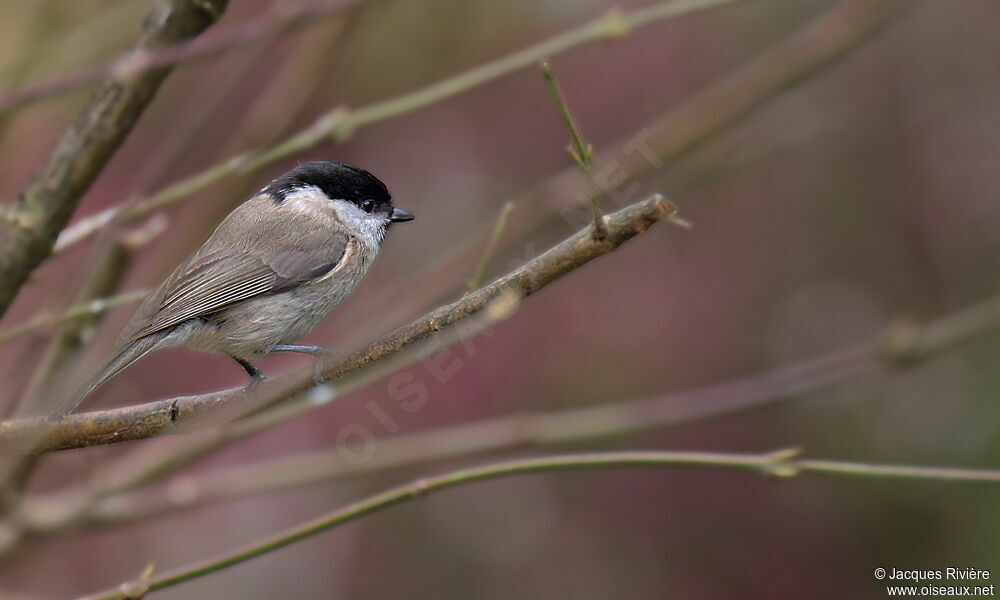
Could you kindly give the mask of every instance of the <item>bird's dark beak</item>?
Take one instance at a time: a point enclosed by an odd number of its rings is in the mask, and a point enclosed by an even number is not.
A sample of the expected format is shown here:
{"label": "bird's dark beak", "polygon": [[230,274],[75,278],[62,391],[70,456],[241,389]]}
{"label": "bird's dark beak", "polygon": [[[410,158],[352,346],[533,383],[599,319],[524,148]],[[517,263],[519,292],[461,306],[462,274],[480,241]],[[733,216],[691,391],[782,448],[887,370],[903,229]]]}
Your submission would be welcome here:
{"label": "bird's dark beak", "polygon": [[404,222],[411,221],[415,219],[414,215],[404,210],[398,208],[394,208],[390,216],[389,221],[394,223],[397,222]]}

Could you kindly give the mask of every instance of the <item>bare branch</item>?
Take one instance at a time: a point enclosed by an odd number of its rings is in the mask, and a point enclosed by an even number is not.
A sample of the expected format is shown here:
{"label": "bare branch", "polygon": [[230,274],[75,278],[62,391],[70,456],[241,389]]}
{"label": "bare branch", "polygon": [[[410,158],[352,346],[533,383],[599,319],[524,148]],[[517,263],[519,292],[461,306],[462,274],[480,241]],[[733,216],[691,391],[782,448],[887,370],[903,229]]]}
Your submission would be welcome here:
{"label": "bare branch", "polygon": [[[986,483],[1000,484],[1000,470],[877,464],[800,458],[800,449],[790,448],[758,454],[650,451],[616,452],[560,455],[499,462],[419,479],[374,495],[355,503],[247,545],[234,551],[224,553],[198,563],[149,577],[142,581],[142,593],[154,592],[223,570],[277,550],[375,512],[443,490],[476,482],[525,474],[572,470],[614,468],[667,468],[690,467],[747,471],[776,479],[785,479],[807,474],[863,478]],[[88,596],[83,600],[125,600],[134,586],[124,585]]]}
{"label": "bare branch", "polygon": [[[126,78],[110,78],[101,88],[59,142],[47,162],[26,189],[21,192],[13,208],[0,215],[0,317],[5,312],[32,271],[50,255],[57,236],[72,215],[81,197],[128,134],[170,70],[170,66],[159,66]],[[135,47],[136,52],[157,48],[195,37],[216,21],[226,7],[227,0],[204,0],[196,3],[185,0],[158,0],[148,14]]]}
{"label": "bare branch", "polygon": [[[239,388],[199,396],[183,397],[111,410],[72,415],[56,424],[42,418],[12,420],[0,423],[0,446],[6,450],[44,452],[141,439],[205,425],[223,416],[256,412],[302,393],[315,385],[313,373],[309,371],[263,381],[255,393],[248,396]],[[324,379],[332,381],[361,369],[484,309],[494,301],[511,291],[525,297],[593,259],[611,251],[673,212],[673,206],[657,195],[607,216],[608,238],[595,240],[588,231],[581,231],[514,271],[451,304],[441,307],[410,323],[381,336],[367,347],[334,360],[322,369]]]}

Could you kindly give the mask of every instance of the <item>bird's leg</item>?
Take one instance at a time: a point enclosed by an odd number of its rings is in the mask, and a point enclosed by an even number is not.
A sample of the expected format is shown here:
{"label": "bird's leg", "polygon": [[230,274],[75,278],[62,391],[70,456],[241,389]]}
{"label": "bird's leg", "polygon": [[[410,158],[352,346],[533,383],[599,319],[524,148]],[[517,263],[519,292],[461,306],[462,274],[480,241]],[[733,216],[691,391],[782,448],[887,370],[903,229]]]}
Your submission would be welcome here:
{"label": "bird's leg", "polygon": [[251,379],[245,389],[246,393],[251,393],[263,377],[262,371],[250,363],[234,356],[232,358],[247,372]]}
{"label": "bird's leg", "polygon": [[335,351],[319,346],[291,344],[277,344],[271,348],[270,352],[294,352],[313,355],[314,359],[314,380],[317,385],[322,385],[325,381],[321,373],[322,357],[333,353]]}

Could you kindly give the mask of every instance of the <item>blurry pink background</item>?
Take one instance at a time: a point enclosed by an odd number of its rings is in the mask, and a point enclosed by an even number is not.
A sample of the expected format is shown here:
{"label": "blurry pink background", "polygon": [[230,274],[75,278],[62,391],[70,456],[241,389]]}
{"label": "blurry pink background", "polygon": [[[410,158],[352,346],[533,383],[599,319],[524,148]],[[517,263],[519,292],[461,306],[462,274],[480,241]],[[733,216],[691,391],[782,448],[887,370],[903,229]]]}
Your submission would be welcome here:
{"label": "blurry pink background", "polygon": [[[423,364],[407,369],[431,394],[417,412],[403,411],[381,382],[194,464],[192,473],[334,445],[344,426],[361,425],[380,439],[493,417],[619,402],[746,377],[869,339],[897,317],[932,318],[995,294],[1000,284],[1000,66],[1000,5],[990,0],[925,0],[899,16],[880,34],[667,167],[638,177],[643,196],[660,191],[678,204],[692,231],[662,225],[527,299],[491,334],[450,350],[462,365],[444,384]],[[371,516],[223,572],[155,594],[155,598],[339,597],[576,598],[884,597],[873,569],[970,567],[1000,571],[995,531],[1000,491],[987,486],[805,476],[784,482],[737,471],[633,469],[522,476],[446,491]],[[614,7],[635,8],[642,2],[421,0],[416,2],[369,2],[348,16],[178,68],[75,213],[79,218],[157,189],[243,151],[274,144],[337,105],[357,107],[414,89],[575,27]],[[363,129],[346,144],[325,143],[246,177],[228,179],[168,210],[169,230],[145,246],[129,270],[123,290],[154,286],[240,201],[300,160],[344,160],[378,174],[416,222],[393,229],[373,269],[352,297],[304,341],[346,350],[459,295],[485,243],[459,244],[490,227],[504,202],[568,167],[568,135],[537,69],[529,68],[420,111]],[[504,453],[512,456],[571,449],[681,449],[759,452],[800,445],[810,457],[933,465],[996,466],[1000,458],[998,336],[986,334],[910,368],[867,375],[764,408],[628,437]],[[551,60],[568,103],[590,144],[605,152],[837,3],[817,0],[750,1],[638,29],[622,39],[579,47]],[[60,597],[101,589],[136,576],[150,561],[164,571],[233,548],[395,484],[486,459],[480,455],[203,507],[129,525],[33,541],[0,563],[0,589]],[[0,6],[0,92],[118,55],[128,46],[149,3],[132,0],[44,1]],[[244,385],[245,375],[228,357],[173,350],[146,357],[87,402],[91,409]],[[88,95],[81,90],[0,116],[0,198],[8,203],[30,179]],[[29,318],[77,281],[92,245],[85,242],[45,263],[0,324],[0,330]],[[575,231],[561,219],[518,220],[519,207],[487,274],[496,276]],[[133,452],[148,441],[62,453],[45,459],[31,489],[52,490],[82,478],[90,466]],[[5,412],[23,384],[24,355],[45,347],[31,336],[0,348]],[[103,320],[73,377],[79,382],[100,362],[134,307],[127,305]],[[264,0],[233,0],[219,28],[258,16],[274,3]],[[175,160],[161,156],[208,101],[218,102]],[[268,374],[307,364],[308,358],[281,356],[259,362]],[[452,268],[428,278],[418,276],[457,249],[464,251]],[[212,95],[228,74],[240,77],[220,99]],[[374,402],[399,429],[391,432],[368,406]]]}

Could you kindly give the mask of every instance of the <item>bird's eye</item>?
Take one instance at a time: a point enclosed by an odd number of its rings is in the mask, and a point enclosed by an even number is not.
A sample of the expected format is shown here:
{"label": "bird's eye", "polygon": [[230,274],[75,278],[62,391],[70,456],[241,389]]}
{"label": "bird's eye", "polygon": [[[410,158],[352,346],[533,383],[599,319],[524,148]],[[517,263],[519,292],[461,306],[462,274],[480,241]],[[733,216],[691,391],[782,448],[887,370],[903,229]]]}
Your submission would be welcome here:
{"label": "bird's eye", "polygon": [[375,207],[375,202],[372,200],[366,200],[361,204],[361,208],[367,213],[372,213]]}

